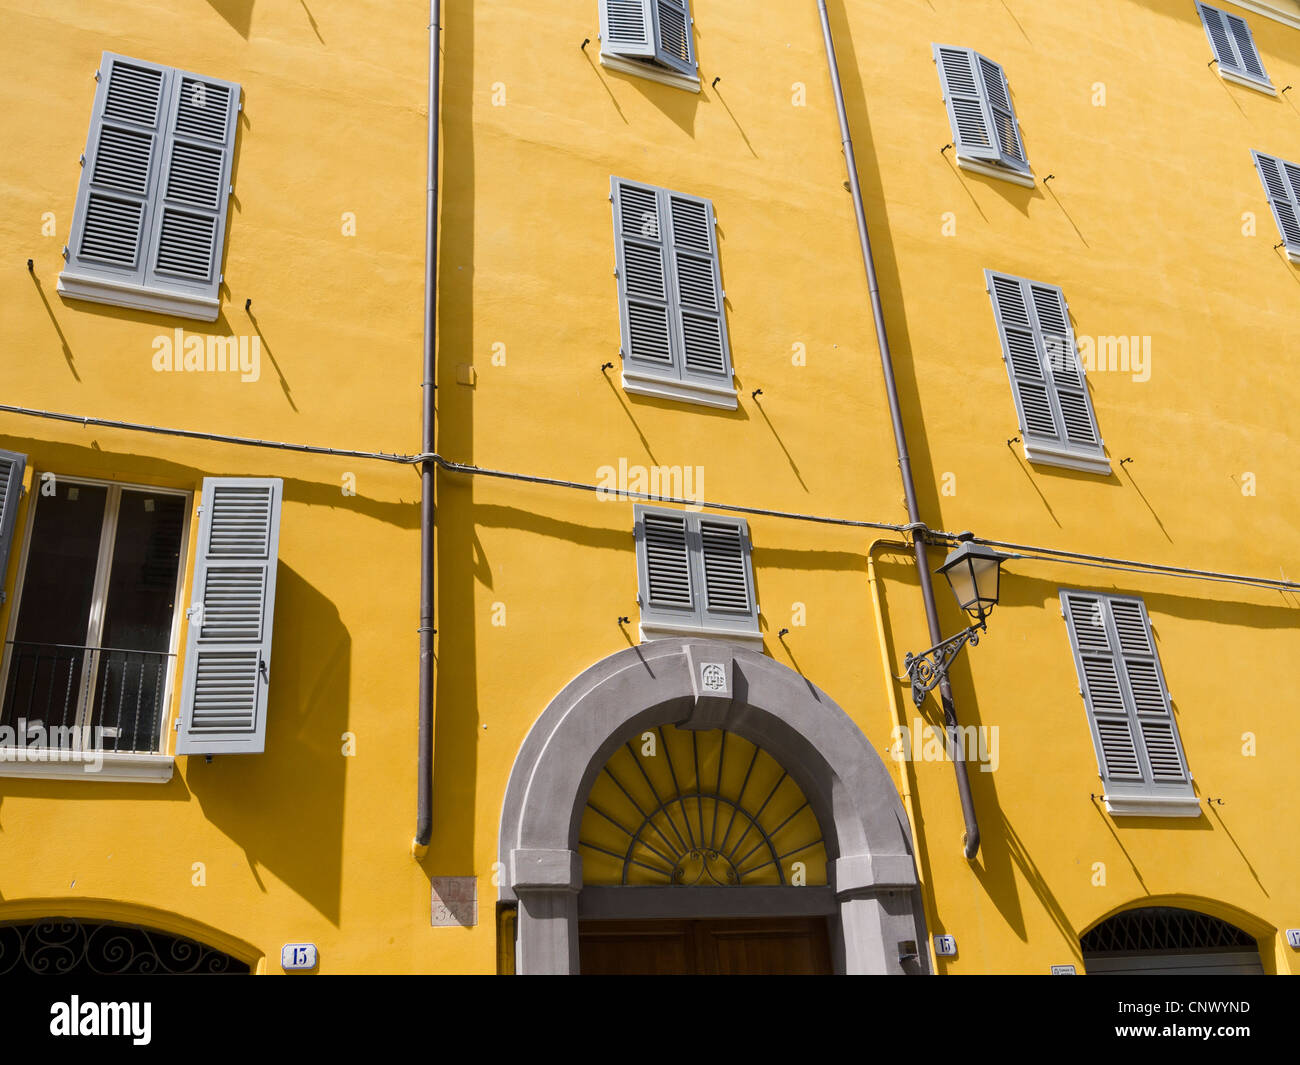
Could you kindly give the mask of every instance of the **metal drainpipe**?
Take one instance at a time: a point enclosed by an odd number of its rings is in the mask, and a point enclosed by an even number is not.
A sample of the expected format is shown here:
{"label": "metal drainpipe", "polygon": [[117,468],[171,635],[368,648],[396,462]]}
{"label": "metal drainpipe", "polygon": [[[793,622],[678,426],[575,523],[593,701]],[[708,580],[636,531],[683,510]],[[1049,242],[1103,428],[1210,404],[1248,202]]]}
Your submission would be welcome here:
{"label": "metal drainpipe", "polygon": [[[829,19],[825,0],[818,0],[825,45],[860,240],[862,256],[867,277],[875,327],[896,445],[898,462],[909,516],[921,590],[932,644],[938,644],[943,638],[929,570],[925,537],[926,529],[920,518],[876,272],[866,221],[862,196]],[[978,853],[980,837],[965,761],[954,757],[953,762],[965,826],[963,845],[966,858],[973,859]],[[945,674],[940,683],[939,690],[949,739],[955,745],[958,724],[950,685]]]}
{"label": "metal drainpipe", "polygon": [[[429,458],[421,463],[421,548],[418,709],[418,770],[417,826],[412,845],[412,856],[420,861],[427,853],[432,831],[432,773],[434,674],[434,496],[436,463]],[[425,269],[425,310],[422,395],[422,453],[429,456],[435,452],[435,421],[437,288],[437,205],[439,150],[440,80],[440,0],[429,0],[429,57]]]}

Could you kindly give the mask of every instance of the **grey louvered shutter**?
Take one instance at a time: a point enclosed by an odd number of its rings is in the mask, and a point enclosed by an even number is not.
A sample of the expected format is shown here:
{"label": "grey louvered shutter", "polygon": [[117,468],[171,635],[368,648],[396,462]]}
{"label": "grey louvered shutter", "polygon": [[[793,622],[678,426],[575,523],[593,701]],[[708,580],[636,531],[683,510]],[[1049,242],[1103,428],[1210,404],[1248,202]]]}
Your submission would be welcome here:
{"label": "grey louvered shutter", "polygon": [[730,386],[732,374],[723,300],[713,207],[709,200],[665,190],[660,197],[661,211],[670,220],[671,252],[670,262],[675,298],[675,323],[681,356],[680,366],[682,378],[716,386]]}
{"label": "grey louvered shutter", "polygon": [[957,153],[968,158],[997,161],[1001,153],[996,143],[985,101],[984,82],[978,66],[978,55],[972,49],[934,44],[933,49]]}
{"label": "grey louvered shutter", "polygon": [[599,8],[600,20],[601,50],[605,53],[628,57],[653,58],[657,51],[654,28],[653,0],[600,0]]}
{"label": "grey louvered shutter", "polygon": [[660,189],[612,177],[611,182],[622,342],[625,369],[662,377],[675,377],[679,374],[673,339],[672,282],[668,266],[668,236],[662,215]]}
{"label": "grey louvered shutter", "polygon": [[9,556],[14,538],[27,458],[26,454],[0,450],[0,604],[7,598],[5,589]]}
{"label": "grey louvered shutter", "polygon": [[283,481],[279,479],[243,478],[204,478],[185,659],[177,754],[259,753],[264,751]]}
{"label": "grey louvered shutter", "polygon": [[693,45],[692,22],[688,0],[653,0],[656,44],[655,57],[657,61],[684,74],[695,75],[697,71]]}
{"label": "grey louvered shutter", "polygon": [[1271,85],[1247,22],[1238,16],[1199,2],[1197,7],[1220,70],[1265,85]]}
{"label": "grey louvered shutter", "polygon": [[1269,156],[1254,150],[1252,154],[1274,217],[1288,254],[1293,257],[1300,256],[1300,167],[1275,157]]}
{"label": "grey louvered shutter", "polygon": [[161,165],[172,73],[171,69],[105,52],[102,58],[75,207],[66,265],[58,289],[68,295],[104,301],[93,293],[94,286],[141,286],[144,280],[153,201]]}
{"label": "grey louvered shutter", "polygon": [[643,627],[668,626],[678,627],[696,625],[700,615],[697,588],[699,583],[692,560],[692,543],[694,536],[685,513],[648,507],[639,504],[634,507],[635,536],[638,566],[639,600]]}
{"label": "grey louvered shutter", "polygon": [[1000,65],[981,55],[975,54],[976,60],[984,90],[984,99],[995,145],[999,153],[998,161],[1004,166],[1027,173],[1029,169],[1005,73]]}
{"label": "grey louvered shutter", "polygon": [[205,301],[214,320],[218,311],[223,249],[240,91],[236,84],[176,71],[168,100],[169,118],[163,176],[156,199],[147,284]]}
{"label": "grey louvered shutter", "polygon": [[1100,770],[1113,812],[1128,812],[1120,806],[1124,799],[1174,800],[1185,812],[1195,802],[1190,776],[1144,604],[1139,599],[1101,596],[1069,590],[1061,592],[1061,603],[1071,641],[1081,691],[1087,708]]}
{"label": "grey louvered shutter", "polygon": [[222,258],[239,99],[239,85],[104,52],[68,249],[67,265],[59,277],[58,290],[67,296],[210,321],[218,317]]}
{"label": "grey louvered shutter", "polygon": [[985,275],[1017,410],[1027,457],[1105,473],[1109,470],[1063,294],[1059,287],[986,270]]}
{"label": "grey louvered shutter", "polygon": [[697,570],[702,590],[701,622],[706,629],[731,631],[740,634],[759,634],[758,608],[754,589],[748,528],[745,520],[704,515],[691,515],[691,523],[698,532]]}

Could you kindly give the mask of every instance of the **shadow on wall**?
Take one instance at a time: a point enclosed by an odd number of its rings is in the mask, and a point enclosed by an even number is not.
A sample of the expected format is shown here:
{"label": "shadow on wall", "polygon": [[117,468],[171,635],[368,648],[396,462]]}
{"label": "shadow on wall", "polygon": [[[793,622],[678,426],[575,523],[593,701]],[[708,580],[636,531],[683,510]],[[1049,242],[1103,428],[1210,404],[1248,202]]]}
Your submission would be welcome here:
{"label": "shadow on wall", "polygon": [[[436,617],[435,707],[433,778],[433,833],[423,869],[459,873],[473,869],[479,720],[472,697],[477,688],[475,580],[492,587],[491,569],[474,530],[474,481],[439,472],[436,478],[438,514],[435,533]],[[456,386],[456,363],[474,361],[476,339],[474,333],[475,297],[474,6],[471,0],[443,0],[442,62],[441,197],[439,224],[437,451],[465,462],[474,462],[473,390]],[[456,625],[442,627],[442,617],[455,617]]]}
{"label": "shadow on wall", "polygon": [[332,602],[281,561],[279,568],[265,755],[215,756],[210,763],[199,757],[187,758],[186,779],[206,818],[243,849],[254,879],[266,891],[258,866],[266,868],[337,927],[340,915],[344,792],[347,759],[341,754],[342,734],[347,729],[352,640]]}
{"label": "shadow on wall", "polygon": [[233,29],[246,41],[249,37],[252,16],[255,0],[207,0],[208,5]]}

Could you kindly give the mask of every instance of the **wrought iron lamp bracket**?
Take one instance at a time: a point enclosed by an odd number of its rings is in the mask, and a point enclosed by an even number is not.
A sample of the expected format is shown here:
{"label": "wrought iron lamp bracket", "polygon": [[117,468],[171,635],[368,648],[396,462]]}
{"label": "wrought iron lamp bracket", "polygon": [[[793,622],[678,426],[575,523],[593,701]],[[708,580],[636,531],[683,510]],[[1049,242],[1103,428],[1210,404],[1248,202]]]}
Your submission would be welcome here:
{"label": "wrought iron lamp bracket", "polygon": [[928,692],[934,689],[947,674],[949,667],[965,644],[976,645],[987,624],[982,617],[978,622],[963,631],[916,655],[909,653],[905,655],[904,666],[907,677],[910,678],[914,704],[918,707],[922,705]]}

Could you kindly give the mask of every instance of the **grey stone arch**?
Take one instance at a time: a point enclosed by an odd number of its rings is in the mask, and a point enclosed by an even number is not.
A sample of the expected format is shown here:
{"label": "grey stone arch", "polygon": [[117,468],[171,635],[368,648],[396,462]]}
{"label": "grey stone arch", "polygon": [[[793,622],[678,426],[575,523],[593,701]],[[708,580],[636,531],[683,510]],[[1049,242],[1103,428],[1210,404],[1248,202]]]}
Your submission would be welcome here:
{"label": "grey stone arch", "polygon": [[[613,752],[629,738],[660,724],[702,730],[727,728],[763,748],[786,769],[806,795],[821,825],[827,853],[832,953],[837,973],[915,973],[928,971],[924,915],[906,816],[888,769],[857,726],[833,700],[801,676],[758,651],[721,641],[674,637],[626,649],[599,661],[569,683],[537,719],[519,750],[506,790],[499,843],[502,901],[518,901],[516,971],[523,973],[578,973],[579,896],[583,888],[578,836],[583,810],[593,782]],[[680,887],[664,889],[610,888],[603,891],[670,891],[677,917],[709,916],[710,892],[768,890],[757,888]],[[813,888],[776,889],[809,893]]]}

